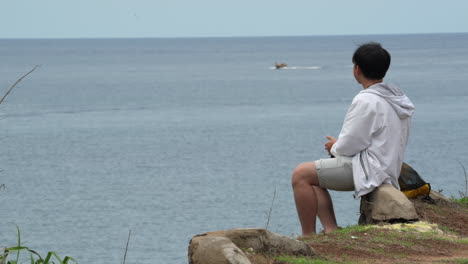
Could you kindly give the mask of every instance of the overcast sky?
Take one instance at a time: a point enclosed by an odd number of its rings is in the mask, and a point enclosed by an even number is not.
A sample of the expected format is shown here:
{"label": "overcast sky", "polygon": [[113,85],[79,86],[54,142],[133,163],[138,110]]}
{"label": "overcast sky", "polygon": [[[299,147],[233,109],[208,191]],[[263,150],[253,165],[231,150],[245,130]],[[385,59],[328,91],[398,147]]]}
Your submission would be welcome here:
{"label": "overcast sky", "polygon": [[325,0],[319,1],[311,0],[163,0],[5,0],[0,0],[0,38],[84,38],[121,37],[195,37],[218,36],[274,36],[319,35],[382,34],[460,32],[468,32],[468,0]]}

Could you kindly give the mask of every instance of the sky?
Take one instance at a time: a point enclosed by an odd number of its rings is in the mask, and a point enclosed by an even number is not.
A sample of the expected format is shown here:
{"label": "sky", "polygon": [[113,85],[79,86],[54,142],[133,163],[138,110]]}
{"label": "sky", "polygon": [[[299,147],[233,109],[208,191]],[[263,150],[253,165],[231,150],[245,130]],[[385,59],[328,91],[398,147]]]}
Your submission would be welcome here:
{"label": "sky", "polygon": [[0,0],[0,38],[115,38],[176,37],[222,37],[245,36],[285,36],[330,35],[382,34],[436,33],[468,32],[468,0],[289,0],[129,0]]}

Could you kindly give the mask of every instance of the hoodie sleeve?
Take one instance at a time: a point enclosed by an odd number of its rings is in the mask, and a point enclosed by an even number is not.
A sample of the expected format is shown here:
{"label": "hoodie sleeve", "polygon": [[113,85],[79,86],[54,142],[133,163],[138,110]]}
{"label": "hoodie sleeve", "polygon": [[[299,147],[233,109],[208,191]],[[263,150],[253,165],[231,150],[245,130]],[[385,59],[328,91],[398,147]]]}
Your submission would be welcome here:
{"label": "hoodie sleeve", "polygon": [[348,156],[353,156],[365,149],[371,144],[372,134],[380,128],[377,124],[376,111],[373,100],[369,100],[369,97],[375,96],[377,95],[370,95],[358,94],[354,99],[346,115],[342,129],[336,142],[332,147],[331,152],[333,155]]}

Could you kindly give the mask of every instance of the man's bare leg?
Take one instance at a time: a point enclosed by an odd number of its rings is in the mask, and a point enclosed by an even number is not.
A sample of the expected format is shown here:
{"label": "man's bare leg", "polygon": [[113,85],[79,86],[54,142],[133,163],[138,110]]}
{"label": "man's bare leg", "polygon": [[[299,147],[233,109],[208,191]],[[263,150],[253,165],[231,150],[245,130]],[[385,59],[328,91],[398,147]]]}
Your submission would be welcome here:
{"label": "man's bare leg", "polygon": [[292,180],[293,191],[299,218],[302,228],[303,235],[309,235],[316,232],[316,217],[319,216],[326,234],[338,228],[337,226],[332,203],[331,198],[328,191],[319,187],[318,178],[316,171],[315,162],[305,162],[296,167],[293,173]]}
{"label": "man's bare leg", "polygon": [[318,203],[318,216],[324,228],[325,235],[326,234],[338,229],[332,201],[331,197],[327,189],[321,188],[317,186],[313,186],[317,197]]}
{"label": "man's bare leg", "polygon": [[318,206],[317,197],[313,185],[315,170],[315,163],[303,163],[298,166],[295,169],[292,176],[292,184],[296,206],[298,214],[302,229],[302,235],[308,235],[316,233],[316,221]]}

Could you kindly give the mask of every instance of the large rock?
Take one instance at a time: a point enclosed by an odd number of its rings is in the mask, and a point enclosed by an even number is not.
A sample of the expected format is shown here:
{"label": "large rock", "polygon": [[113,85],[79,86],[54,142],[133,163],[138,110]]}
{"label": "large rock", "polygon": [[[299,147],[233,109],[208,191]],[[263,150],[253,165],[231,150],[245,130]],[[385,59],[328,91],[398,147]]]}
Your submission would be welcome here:
{"label": "large rock", "polygon": [[188,256],[190,264],[213,264],[218,263],[241,264],[251,264],[248,258],[241,249],[249,249],[256,253],[261,253],[271,255],[279,255],[314,256],[315,252],[307,243],[276,234],[264,229],[233,229],[229,230],[210,232],[203,234],[194,236],[190,242]]}
{"label": "large rock", "polygon": [[190,243],[188,256],[190,264],[201,264],[220,263],[251,264],[247,256],[234,244],[228,238],[215,236],[205,236],[204,235],[193,237]]}
{"label": "large rock", "polygon": [[405,195],[390,184],[383,184],[371,193],[366,195],[361,198],[361,203],[359,223],[363,225],[371,224],[405,222],[416,221],[418,218],[414,205]]}

